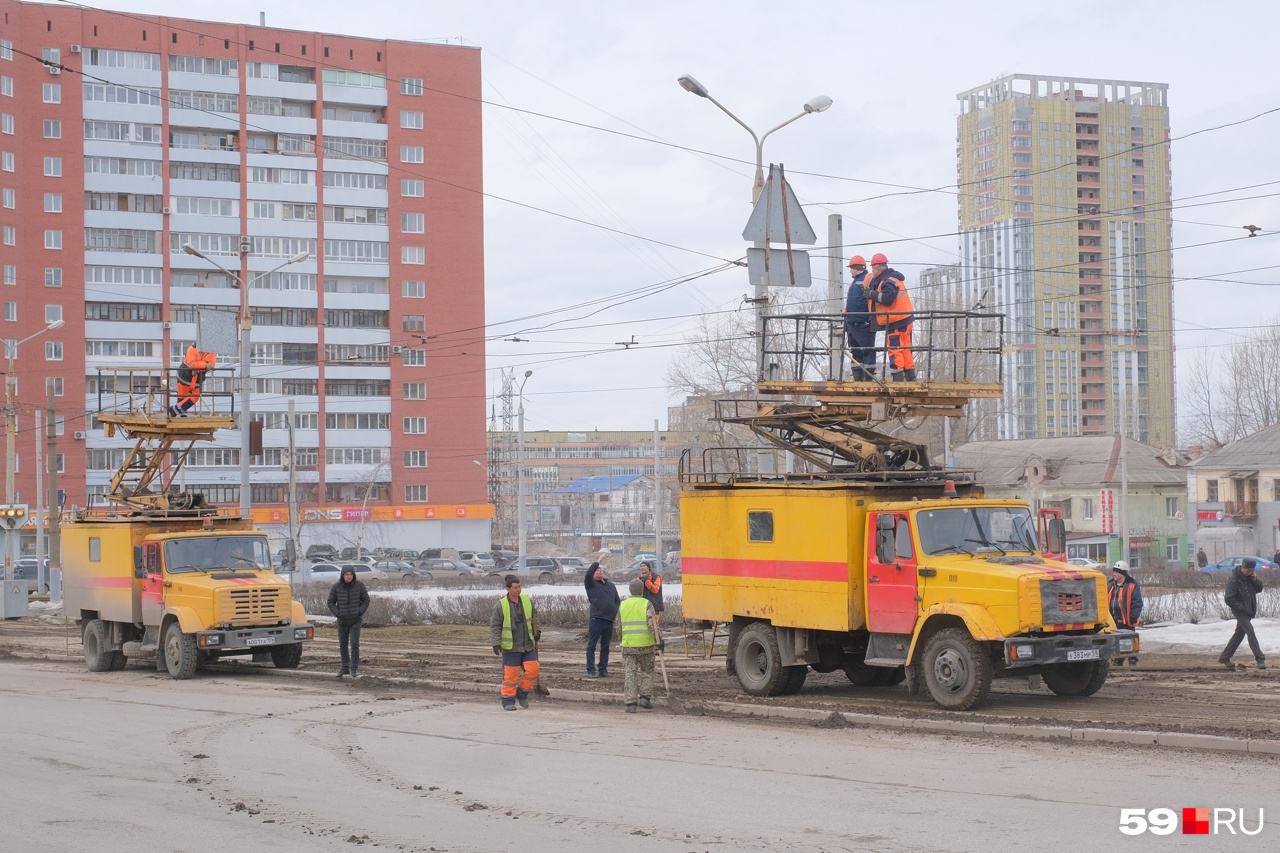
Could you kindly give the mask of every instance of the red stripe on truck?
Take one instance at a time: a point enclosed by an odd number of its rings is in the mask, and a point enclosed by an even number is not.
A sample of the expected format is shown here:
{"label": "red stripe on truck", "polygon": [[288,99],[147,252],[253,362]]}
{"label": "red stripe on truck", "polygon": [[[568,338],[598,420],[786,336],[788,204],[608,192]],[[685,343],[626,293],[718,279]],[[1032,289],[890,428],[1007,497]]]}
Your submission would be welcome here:
{"label": "red stripe on truck", "polygon": [[759,579],[848,582],[850,568],[843,562],[808,561],[754,560],[684,556],[681,569],[684,575],[740,577]]}
{"label": "red stripe on truck", "polygon": [[131,587],[133,583],[133,579],[129,577],[98,577],[91,576],[81,579],[81,585],[88,587],[115,588],[126,588]]}

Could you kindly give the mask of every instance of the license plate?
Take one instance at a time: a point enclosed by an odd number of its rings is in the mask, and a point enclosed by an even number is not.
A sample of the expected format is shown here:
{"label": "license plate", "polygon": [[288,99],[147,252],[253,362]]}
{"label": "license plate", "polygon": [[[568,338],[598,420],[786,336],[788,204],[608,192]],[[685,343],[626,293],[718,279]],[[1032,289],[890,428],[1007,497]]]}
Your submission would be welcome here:
{"label": "license plate", "polygon": [[[252,646],[263,645],[270,645],[275,644],[276,638],[272,636],[246,639],[246,645]],[[1092,657],[1097,657],[1096,651]]]}
{"label": "license plate", "polygon": [[1066,655],[1067,660],[1071,661],[1080,660],[1092,660],[1100,658],[1100,653],[1098,649],[1087,649],[1083,650],[1068,651]]}

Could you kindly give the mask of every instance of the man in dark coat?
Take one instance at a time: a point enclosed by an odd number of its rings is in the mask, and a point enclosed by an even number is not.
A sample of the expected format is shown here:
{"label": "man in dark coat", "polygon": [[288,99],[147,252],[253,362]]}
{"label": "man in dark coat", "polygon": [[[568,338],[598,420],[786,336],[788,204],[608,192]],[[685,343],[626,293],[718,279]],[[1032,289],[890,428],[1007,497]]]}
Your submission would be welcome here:
{"label": "man in dark coat", "polygon": [[[620,603],[620,596],[615,585],[605,579],[603,569],[597,561],[589,566],[584,582],[589,605],[589,624],[586,659],[587,678],[608,677],[609,648]],[[597,667],[595,651],[598,644],[600,648],[598,667]]]}
{"label": "man in dark coat", "polygon": [[328,608],[337,619],[341,658],[341,668],[337,677],[341,678],[349,674],[354,678],[359,678],[359,638],[363,617],[369,606],[370,600],[365,584],[356,578],[354,568],[344,567],[340,580],[332,585],[327,602]]}
{"label": "man in dark coat", "polygon": [[1236,620],[1236,629],[1218,660],[1229,670],[1235,671],[1236,666],[1231,659],[1243,639],[1247,637],[1250,649],[1255,657],[1258,669],[1266,669],[1265,658],[1250,622],[1257,612],[1256,596],[1264,587],[1256,575],[1256,561],[1252,558],[1245,558],[1240,565],[1233,570],[1228,580],[1224,600]]}

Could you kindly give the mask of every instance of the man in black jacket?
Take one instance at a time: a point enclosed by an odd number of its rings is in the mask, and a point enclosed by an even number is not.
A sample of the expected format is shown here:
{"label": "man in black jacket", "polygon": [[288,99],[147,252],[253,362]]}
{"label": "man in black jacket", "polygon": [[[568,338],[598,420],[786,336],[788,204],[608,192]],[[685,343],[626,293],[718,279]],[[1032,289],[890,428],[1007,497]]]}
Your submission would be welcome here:
{"label": "man in black jacket", "polygon": [[[588,678],[608,677],[608,660],[614,624],[620,604],[620,597],[615,585],[605,579],[603,569],[598,562],[593,562],[588,569],[584,582],[589,605],[589,624],[586,660]],[[598,668],[595,653],[597,643],[600,647]]]}
{"label": "man in black jacket", "polygon": [[1263,588],[1261,581],[1256,578],[1256,561],[1252,558],[1245,558],[1238,567],[1233,570],[1228,580],[1224,600],[1236,620],[1236,629],[1218,660],[1229,670],[1235,671],[1236,666],[1231,659],[1243,639],[1247,637],[1250,648],[1256,659],[1258,670],[1266,669],[1265,659],[1250,621],[1256,616],[1256,596]]}
{"label": "man in black jacket", "polygon": [[359,653],[359,638],[363,616],[369,607],[370,599],[365,585],[356,578],[354,568],[344,567],[340,580],[331,587],[327,602],[329,610],[337,619],[341,658],[341,669],[338,675],[339,679],[348,674],[358,679]]}

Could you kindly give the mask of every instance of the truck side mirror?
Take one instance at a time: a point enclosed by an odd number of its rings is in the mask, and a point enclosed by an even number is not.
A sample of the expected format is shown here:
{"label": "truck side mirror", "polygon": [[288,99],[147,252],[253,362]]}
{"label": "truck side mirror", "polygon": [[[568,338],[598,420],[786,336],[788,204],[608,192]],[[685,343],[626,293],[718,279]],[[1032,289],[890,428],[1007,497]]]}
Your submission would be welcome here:
{"label": "truck side mirror", "polygon": [[144,549],[143,545],[138,545],[133,548],[134,556],[134,576],[137,578],[146,578],[146,571]]}
{"label": "truck side mirror", "polygon": [[876,556],[878,562],[887,564],[894,562],[896,555],[896,537],[895,532],[896,518],[891,514],[882,514],[877,516],[876,529]]}
{"label": "truck side mirror", "polygon": [[1066,552],[1065,534],[1065,521],[1060,518],[1052,518],[1048,520],[1047,550],[1051,553],[1061,554]]}

